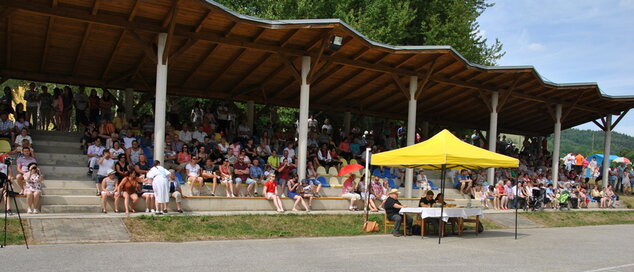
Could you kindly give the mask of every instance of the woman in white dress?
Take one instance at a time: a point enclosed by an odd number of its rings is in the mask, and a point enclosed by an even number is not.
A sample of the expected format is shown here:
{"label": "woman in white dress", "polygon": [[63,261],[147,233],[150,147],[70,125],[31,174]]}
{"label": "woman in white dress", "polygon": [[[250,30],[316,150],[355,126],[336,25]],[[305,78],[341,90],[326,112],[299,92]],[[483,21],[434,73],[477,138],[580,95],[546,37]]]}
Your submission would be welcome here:
{"label": "woman in white dress", "polygon": [[169,178],[170,172],[161,166],[159,161],[155,161],[154,166],[150,169],[146,175],[146,178],[152,179],[152,185],[153,187],[156,205],[156,213],[159,215],[167,212],[167,208],[169,200]]}

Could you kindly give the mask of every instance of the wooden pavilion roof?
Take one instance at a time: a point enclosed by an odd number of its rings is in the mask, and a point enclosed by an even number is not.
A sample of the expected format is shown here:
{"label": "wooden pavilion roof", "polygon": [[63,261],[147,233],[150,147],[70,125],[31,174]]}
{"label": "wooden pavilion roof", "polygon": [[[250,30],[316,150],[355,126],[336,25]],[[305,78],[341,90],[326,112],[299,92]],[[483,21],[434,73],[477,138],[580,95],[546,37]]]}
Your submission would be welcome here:
{"label": "wooden pavilion roof", "polygon": [[[299,103],[299,69],[301,56],[312,55],[310,108],[314,110],[349,111],[353,113],[406,120],[409,76],[419,76],[417,120],[480,129],[489,129],[489,97],[492,92],[499,91],[499,132],[544,135],[553,132],[553,104],[563,104],[563,129],[595,120],[610,113],[619,114],[634,107],[634,97],[612,97],[603,94],[595,83],[558,84],[543,80],[532,66],[504,67],[488,67],[470,63],[450,46],[391,46],[371,41],[338,19],[302,20],[266,20],[238,14],[214,2],[206,0],[125,0],[113,1],[91,0],[0,0],[0,77],[121,89],[132,87],[140,91],[152,92],[155,86],[157,33],[169,33],[165,58],[169,58],[168,94],[243,101],[252,100],[258,103],[297,107]],[[327,43],[334,34],[345,38],[340,49],[332,51]]]}

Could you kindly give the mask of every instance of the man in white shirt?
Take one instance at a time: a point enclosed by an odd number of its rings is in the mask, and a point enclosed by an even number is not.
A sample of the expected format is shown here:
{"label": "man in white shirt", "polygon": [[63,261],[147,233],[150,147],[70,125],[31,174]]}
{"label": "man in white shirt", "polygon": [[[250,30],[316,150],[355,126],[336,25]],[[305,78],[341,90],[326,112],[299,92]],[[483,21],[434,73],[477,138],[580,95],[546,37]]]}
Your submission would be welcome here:
{"label": "man in white shirt", "polygon": [[204,143],[205,141],[205,137],[207,137],[208,136],[206,132],[203,131],[203,126],[199,126],[197,131],[195,131],[192,135],[193,139],[195,139],[200,143]]}
{"label": "man in white shirt", "polygon": [[189,144],[192,140],[192,134],[190,130],[189,132],[189,126],[185,123],[184,125],[183,123],[182,129],[179,133],[178,135],[181,141],[182,141]]}
{"label": "man in white shirt", "polygon": [[134,137],[133,136],[132,130],[128,129],[126,132],[126,136],[123,138],[124,144],[125,149],[128,149],[132,147],[132,142],[137,139]]}
{"label": "man in white shirt", "polygon": [[[102,156],[103,152],[104,152],[105,148],[101,143],[101,139],[97,138],[94,143],[94,144],[88,147],[87,151],[87,155],[89,164],[89,168],[88,175],[92,177],[92,171],[100,156]],[[107,176],[107,173],[106,175],[103,176]]]}
{"label": "man in white shirt", "polygon": [[21,146],[24,139],[28,140],[31,145],[33,144],[32,137],[27,134],[27,130],[28,129],[25,128],[21,129],[20,133],[16,138],[14,142],[14,145],[17,147]]}
{"label": "man in white shirt", "polygon": [[110,151],[108,150],[102,150],[102,156],[98,159],[97,163],[99,167],[95,180],[95,182],[97,190],[97,195],[99,195],[101,191],[101,184],[104,178],[108,176],[108,173],[112,170],[114,170],[114,166],[116,162],[112,157]]}
{"label": "man in white shirt", "polygon": [[284,151],[288,152],[288,158],[291,159],[296,157],[296,153],[294,148],[294,144],[293,142],[289,142],[287,146],[284,150]]}

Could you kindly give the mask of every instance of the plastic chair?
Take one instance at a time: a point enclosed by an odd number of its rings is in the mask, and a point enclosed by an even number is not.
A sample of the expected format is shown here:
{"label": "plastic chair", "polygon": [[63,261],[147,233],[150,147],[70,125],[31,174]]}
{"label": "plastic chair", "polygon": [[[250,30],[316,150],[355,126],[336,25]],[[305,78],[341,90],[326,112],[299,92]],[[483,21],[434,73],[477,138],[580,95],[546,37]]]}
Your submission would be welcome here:
{"label": "plastic chair", "polygon": [[373,170],[372,175],[373,176],[377,176],[382,177],[381,174],[381,170],[377,168]]}
{"label": "plastic chair", "polygon": [[0,143],[0,153],[6,153],[11,151],[11,145],[8,141],[4,140],[1,140]]}
{"label": "plastic chair", "polygon": [[340,158],[340,160],[342,164],[342,166],[346,166],[348,165],[348,161],[344,158]]}
{"label": "plastic chair", "polygon": [[328,171],[328,175],[331,176],[336,177],[338,176],[338,172],[336,168],[334,167],[330,167]]}
{"label": "plastic chair", "polygon": [[317,178],[317,179],[321,184],[323,188],[327,188],[331,187],[330,185],[327,181],[325,177],[321,176],[320,176],[318,177]]}
{"label": "plastic chair", "polygon": [[433,181],[432,180],[428,180],[429,186],[430,186],[432,190],[438,190],[438,187],[434,185]]}
{"label": "plastic chair", "polygon": [[384,168],[382,178],[393,178],[393,176],[392,176],[389,168]]}
{"label": "plastic chair", "polygon": [[349,163],[350,164],[358,164],[358,161],[355,159],[351,159]]}
{"label": "plastic chair", "polygon": [[389,178],[387,179],[388,181],[388,186],[392,189],[397,189],[400,187],[396,186],[396,185],[393,179]]}
{"label": "plastic chair", "polygon": [[322,166],[318,166],[320,167],[317,167],[316,171],[319,176],[329,176],[329,175],[326,171],[326,169]]}
{"label": "plastic chair", "polygon": [[149,166],[153,166],[154,161],[153,158],[153,154],[148,147],[143,147],[142,149],[147,160]]}
{"label": "plastic chair", "polygon": [[338,177],[334,176],[332,177],[330,177],[329,182],[330,186],[336,188],[340,188],[342,187],[342,183],[340,181]]}

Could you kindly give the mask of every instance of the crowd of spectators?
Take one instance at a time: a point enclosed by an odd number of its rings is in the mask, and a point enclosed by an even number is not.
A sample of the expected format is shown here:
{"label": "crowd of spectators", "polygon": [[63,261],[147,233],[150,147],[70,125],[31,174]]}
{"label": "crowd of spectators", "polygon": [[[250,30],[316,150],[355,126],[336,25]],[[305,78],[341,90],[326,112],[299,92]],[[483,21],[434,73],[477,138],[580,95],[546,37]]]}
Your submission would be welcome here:
{"label": "crowd of spectators", "polygon": [[[163,167],[169,171],[166,176],[170,179],[170,194],[177,202],[180,211],[180,200],[185,192],[181,191],[180,182],[189,184],[189,196],[217,196],[218,186],[224,187],[224,197],[249,197],[262,196],[274,202],[277,211],[284,211],[279,198],[287,197],[294,200],[294,211],[301,205],[306,211],[311,209],[313,199],[321,197],[322,184],[316,169],[341,168],[345,161],[356,160],[363,165],[368,147],[370,154],[405,146],[405,128],[388,122],[375,124],[371,130],[363,131],[355,126],[347,133],[332,124],[329,119],[310,114],[308,121],[307,160],[306,179],[299,180],[297,176],[297,126],[282,126],[273,118],[264,126],[249,127],[246,123],[246,118],[234,104],[222,101],[196,102],[187,117],[180,114],[182,106],[168,99],[168,104]],[[118,212],[119,199],[123,198],[126,212],[135,211],[134,206],[141,198],[146,201],[147,212],[162,211],[155,207],[154,189],[147,175],[154,165],[153,155],[154,117],[149,115],[124,116],[124,111],[116,106],[116,99],[106,90],[101,96],[93,88],[88,96],[84,87],[79,87],[74,93],[72,87],[56,88],[51,96],[46,87],[31,84],[25,94],[26,108],[20,103],[14,111],[11,105],[11,88],[5,89],[5,96],[0,98],[0,137],[7,137],[15,144],[13,154],[19,154],[17,179],[22,185],[31,182],[29,163],[35,163],[35,153],[30,148],[32,141],[27,131],[32,128],[67,131],[76,128],[83,130],[82,146],[87,157],[88,175],[94,178],[96,193],[104,198],[104,212],[106,198],[113,197]],[[580,155],[565,156],[559,176],[559,188],[554,188],[551,180],[550,157],[545,138],[526,138],[521,150],[503,136],[497,140],[497,152],[516,157],[521,161],[518,169],[496,169],[493,184],[488,183],[485,171],[456,171],[451,174],[457,190],[496,209],[506,209],[518,206],[528,208],[534,188],[543,189],[551,207],[555,207],[562,192],[566,191],[584,207],[591,201],[598,201],[601,207],[614,207],[618,193],[631,191],[629,179],[634,173],[623,165],[610,170],[610,188],[596,193],[589,187],[603,178],[595,161],[588,161]],[[350,200],[349,210],[358,210],[359,203],[369,193],[372,211],[383,209],[387,198],[388,182],[374,175],[369,189],[354,176],[349,176],[343,183],[341,196]],[[414,182],[424,195],[431,187],[424,171],[417,171]],[[464,141],[482,147],[487,146],[486,140],[478,130],[471,135],[464,136]],[[404,183],[404,168],[391,168],[397,186]],[[15,116],[15,122],[8,119],[9,113]],[[22,187],[24,192],[38,191]],[[421,140],[420,134],[416,134],[416,142]]]}

